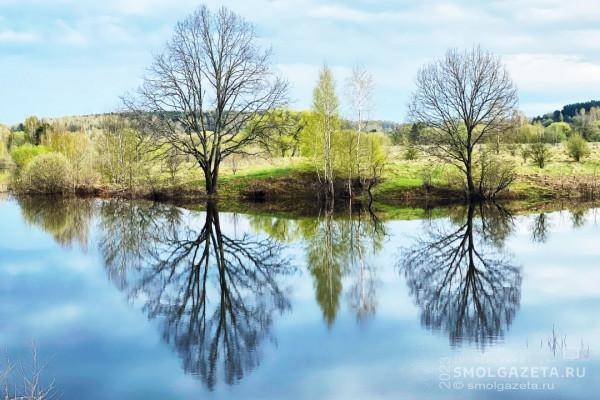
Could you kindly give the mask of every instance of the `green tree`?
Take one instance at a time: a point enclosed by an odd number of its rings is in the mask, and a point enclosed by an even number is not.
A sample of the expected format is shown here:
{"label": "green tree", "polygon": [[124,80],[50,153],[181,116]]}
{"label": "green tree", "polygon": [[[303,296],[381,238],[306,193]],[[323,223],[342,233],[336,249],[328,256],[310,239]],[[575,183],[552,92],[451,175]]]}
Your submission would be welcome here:
{"label": "green tree", "polygon": [[[269,112],[270,116],[266,119],[270,120],[270,125],[265,127],[265,134],[257,139],[257,143],[266,154],[270,157],[284,157],[289,156],[293,157],[297,155],[300,143],[300,136],[307,123],[307,112],[297,112],[286,109],[276,109]],[[252,130],[254,122],[253,120],[246,129]],[[263,123],[259,120],[258,123]]]}
{"label": "green tree", "polygon": [[533,143],[530,147],[530,154],[534,164],[543,169],[548,161],[550,156],[550,152],[548,146],[541,141]]}
{"label": "green tree", "polygon": [[[329,194],[333,199],[334,191],[334,178],[332,150],[332,140],[334,133],[340,128],[339,107],[339,102],[336,94],[334,77],[332,72],[325,64],[321,70],[316,87],[313,92],[313,100],[312,109],[315,117],[313,121],[317,135],[315,143],[315,147],[320,145],[322,157],[322,167],[318,167],[316,163],[319,179],[321,179],[321,173]],[[314,155],[319,154],[315,148]]]}
{"label": "green tree", "polygon": [[600,119],[600,108],[591,108],[587,113],[585,108],[581,108],[578,113],[573,119],[574,126],[576,131],[580,133],[583,138],[588,141],[597,140],[600,135],[600,127],[598,123]]}
{"label": "green tree", "polygon": [[29,142],[35,145],[39,145],[41,142],[43,137],[49,130],[51,128],[49,124],[45,122],[40,120],[34,116],[30,116],[25,119],[24,124],[25,131]]}
{"label": "green tree", "polygon": [[565,140],[570,135],[572,128],[568,123],[562,122],[555,122],[544,128],[544,141],[547,143],[552,143],[556,144],[561,142]]}
{"label": "green tree", "polygon": [[566,144],[567,153],[574,161],[579,162],[584,157],[588,156],[590,153],[589,147],[587,142],[579,133],[575,133],[569,138]]}
{"label": "green tree", "polygon": [[140,183],[145,169],[151,166],[150,154],[147,148],[147,139],[149,138],[142,135],[132,127],[129,121],[117,116],[107,116],[103,122],[104,128],[101,134],[97,139],[97,143],[99,150],[98,158],[100,173],[110,184],[131,189]]}
{"label": "green tree", "polygon": [[35,146],[29,143],[23,145],[18,147],[13,147],[10,153],[13,160],[19,170],[23,169],[30,162],[37,156],[41,154],[47,153],[49,150],[44,146]]}

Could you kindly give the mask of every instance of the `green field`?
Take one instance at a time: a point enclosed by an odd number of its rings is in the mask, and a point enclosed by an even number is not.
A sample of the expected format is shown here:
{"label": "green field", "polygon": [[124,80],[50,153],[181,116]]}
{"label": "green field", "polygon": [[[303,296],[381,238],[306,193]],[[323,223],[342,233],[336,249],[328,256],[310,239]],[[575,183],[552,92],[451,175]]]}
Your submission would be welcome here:
{"label": "green field", "polygon": [[[535,200],[551,197],[561,197],[566,193],[554,192],[557,185],[563,185],[566,190],[579,180],[594,181],[600,177],[600,144],[590,143],[591,155],[580,162],[574,162],[567,156],[563,145],[550,145],[550,158],[543,169],[534,165],[531,160],[524,161],[519,154],[511,155],[505,148],[501,152],[501,157],[516,167],[517,178],[509,190],[510,197]],[[451,166],[441,164],[434,159],[422,154],[415,160],[404,160],[401,155],[403,150],[398,147],[392,147],[390,161],[384,172],[380,183],[374,188],[373,192],[376,200],[385,201],[399,198],[403,195],[417,199],[421,196],[425,182],[434,187],[444,188],[450,184],[451,177],[455,175]],[[301,158],[296,158],[292,162],[288,159],[269,162],[262,160],[247,164],[242,171],[234,174],[229,170],[223,171],[220,194],[228,196],[246,191],[254,187],[263,187],[280,192],[299,190],[292,182],[296,182],[311,171],[307,162]],[[194,183],[201,186],[201,180]]]}

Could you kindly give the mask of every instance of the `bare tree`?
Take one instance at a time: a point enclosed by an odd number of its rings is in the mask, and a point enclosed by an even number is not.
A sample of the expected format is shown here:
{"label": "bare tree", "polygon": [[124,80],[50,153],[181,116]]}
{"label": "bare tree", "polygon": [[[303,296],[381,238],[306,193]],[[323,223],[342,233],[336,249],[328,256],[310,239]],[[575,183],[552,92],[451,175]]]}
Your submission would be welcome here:
{"label": "bare tree", "polygon": [[361,132],[365,129],[366,122],[373,107],[373,95],[375,84],[372,76],[363,66],[355,66],[352,71],[351,75],[347,78],[346,85],[346,93],[352,111],[356,120],[357,131]]}
{"label": "bare tree", "polygon": [[409,105],[409,114],[414,123],[421,123],[430,128],[430,145],[425,149],[444,160],[453,164],[466,176],[466,196],[471,200],[484,197],[476,188],[473,171],[475,147],[484,141],[487,136],[502,129],[506,126],[517,103],[517,91],[507,71],[498,57],[476,46],[471,50],[460,52],[456,50],[449,50],[444,58],[433,62],[419,70],[416,83],[417,88]]}
{"label": "bare tree", "polygon": [[[247,152],[247,146],[268,132],[269,111],[286,104],[287,83],[275,75],[270,68],[270,51],[259,48],[256,43],[257,37],[253,25],[224,7],[213,13],[207,7],[203,6],[177,25],[173,37],[162,54],[156,57],[136,96],[124,99],[126,108],[138,123],[140,129],[160,143],[168,142],[178,151],[194,158],[204,173],[206,193],[211,195],[216,194],[220,163],[228,156]],[[252,121],[251,129],[243,129]]]}
{"label": "bare tree", "polygon": [[[368,118],[373,106],[374,81],[372,76],[367,70],[360,66],[355,66],[350,77],[348,77],[346,84],[346,93],[352,110],[356,119],[356,126],[359,133],[364,129]],[[357,176],[361,176],[360,153],[360,133],[357,137],[355,150],[356,154],[356,163],[355,167]],[[348,180],[348,186],[349,196],[352,197],[352,172],[353,168],[350,168],[350,172]],[[352,147],[348,150],[352,153]]]}

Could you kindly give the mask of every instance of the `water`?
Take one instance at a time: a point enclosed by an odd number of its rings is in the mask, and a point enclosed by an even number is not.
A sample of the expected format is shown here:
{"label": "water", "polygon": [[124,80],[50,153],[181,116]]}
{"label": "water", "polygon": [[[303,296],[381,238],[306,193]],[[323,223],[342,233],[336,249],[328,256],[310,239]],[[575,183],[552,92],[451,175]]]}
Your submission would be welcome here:
{"label": "water", "polygon": [[54,380],[57,393],[64,399],[241,399],[351,399],[560,398],[593,399],[600,389],[597,339],[600,335],[600,281],[597,209],[581,207],[568,211],[556,206],[529,214],[494,205],[429,210],[387,210],[376,215],[365,212],[320,213],[293,217],[288,213],[231,213],[222,205],[199,206],[196,211],[157,203],[116,200],[13,199],[0,199],[0,345],[14,362],[30,364],[32,346],[44,364],[44,383]]}

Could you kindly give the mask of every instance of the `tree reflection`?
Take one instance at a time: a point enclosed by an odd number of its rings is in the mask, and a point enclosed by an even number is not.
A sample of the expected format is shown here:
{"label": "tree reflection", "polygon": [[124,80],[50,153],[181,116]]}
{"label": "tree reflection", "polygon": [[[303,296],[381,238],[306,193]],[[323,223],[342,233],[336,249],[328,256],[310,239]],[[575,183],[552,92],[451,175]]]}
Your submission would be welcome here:
{"label": "tree reflection", "polygon": [[550,223],[548,220],[548,216],[543,212],[534,217],[531,228],[532,240],[535,243],[545,243],[548,239],[549,232],[550,228]]}
{"label": "tree reflection", "polygon": [[584,226],[586,222],[586,219],[588,210],[584,208],[576,208],[578,209],[574,209],[570,210],[571,219],[573,228],[580,228]]}
{"label": "tree reflection", "polygon": [[384,226],[377,218],[373,211],[369,209],[368,219],[366,213],[358,213],[355,217],[351,212],[349,220],[349,230],[350,234],[349,243],[349,263],[353,278],[347,296],[349,307],[355,312],[357,320],[360,322],[375,314],[377,306],[377,298],[376,293],[378,281],[375,265],[372,262],[372,256],[381,250],[385,233]]}
{"label": "tree reflection", "polygon": [[94,204],[92,200],[65,197],[27,196],[19,196],[18,201],[23,218],[26,222],[37,227],[50,234],[56,242],[62,247],[69,248],[74,245],[80,246],[83,250],[87,250],[89,240],[90,222],[94,214]]}
{"label": "tree reflection", "polygon": [[259,346],[269,335],[274,313],[282,312],[290,307],[286,294],[279,286],[277,278],[292,271],[281,255],[281,245],[274,240],[257,238],[247,235],[226,234],[221,225],[221,217],[214,203],[208,203],[202,221],[198,221],[175,207],[109,202],[102,209],[103,238],[100,245],[110,274],[131,299],[143,299],[145,311],[150,318],[157,318],[161,323],[164,340],[175,348],[182,360],[185,371],[200,376],[210,390],[216,385],[218,375],[222,374],[226,383],[231,384],[242,379],[245,373],[257,367],[260,361]]}
{"label": "tree reflection", "polygon": [[305,243],[306,265],[313,278],[316,300],[320,307],[325,321],[329,327],[333,325],[340,307],[340,301],[342,297],[344,278],[349,277],[351,281],[346,293],[349,308],[355,313],[357,320],[362,321],[375,313],[377,303],[376,298],[377,278],[376,269],[372,262],[372,256],[380,250],[385,236],[384,225],[373,213],[363,209],[353,209],[349,206],[347,214],[335,214],[332,209],[322,209],[317,217],[293,219],[280,218],[269,216],[250,216],[251,226],[255,229],[266,232],[272,237],[281,241],[290,242],[301,240]]}
{"label": "tree reflection", "polygon": [[502,337],[512,322],[520,303],[521,278],[520,268],[513,265],[510,257],[502,251],[503,242],[512,228],[512,218],[506,210],[494,204],[470,205],[455,218],[451,226],[441,224],[432,224],[412,248],[404,249],[400,265],[405,275],[410,292],[421,309],[421,323],[429,329],[442,330],[448,334],[453,345],[458,345],[464,341],[473,342],[482,347]]}

